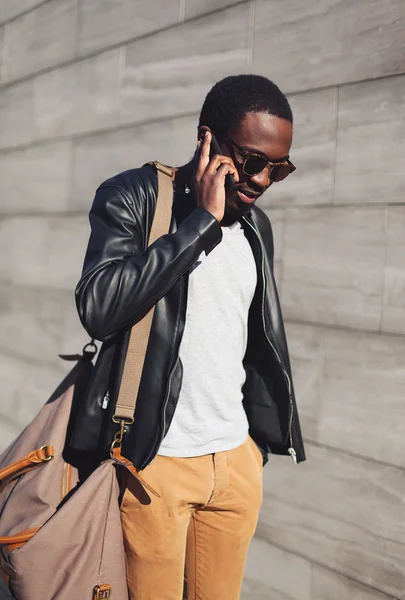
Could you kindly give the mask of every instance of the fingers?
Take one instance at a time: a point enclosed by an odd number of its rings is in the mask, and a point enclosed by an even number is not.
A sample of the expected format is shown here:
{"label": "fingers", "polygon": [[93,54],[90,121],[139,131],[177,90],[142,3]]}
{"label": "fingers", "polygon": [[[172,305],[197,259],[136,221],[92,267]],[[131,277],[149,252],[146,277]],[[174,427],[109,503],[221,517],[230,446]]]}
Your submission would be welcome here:
{"label": "fingers", "polygon": [[231,158],[225,156],[219,155],[215,155],[211,160],[206,170],[207,175],[214,176],[220,173],[222,177],[223,173],[225,173],[225,175],[230,174],[232,175],[237,183],[239,180],[239,174]]}
{"label": "fingers", "polygon": [[198,142],[197,147],[199,154],[195,176],[196,180],[200,181],[205,172],[210,160],[211,133],[207,131],[204,138]]}
{"label": "fingers", "polygon": [[218,169],[216,170],[215,174],[216,178],[217,176],[224,184],[226,175],[231,174],[234,178],[236,183],[237,182],[239,181],[239,176],[237,171],[232,161],[231,162],[231,163],[226,162],[222,162]]}
{"label": "fingers", "polygon": [[207,131],[203,139],[198,140],[197,147],[197,161],[195,173],[195,180],[200,183],[204,176],[214,177],[219,173],[219,178],[224,178],[228,174],[232,174],[237,183],[239,180],[239,175],[234,163],[230,157],[218,154],[214,156],[210,159],[210,155],[212,135],[210,131]]}

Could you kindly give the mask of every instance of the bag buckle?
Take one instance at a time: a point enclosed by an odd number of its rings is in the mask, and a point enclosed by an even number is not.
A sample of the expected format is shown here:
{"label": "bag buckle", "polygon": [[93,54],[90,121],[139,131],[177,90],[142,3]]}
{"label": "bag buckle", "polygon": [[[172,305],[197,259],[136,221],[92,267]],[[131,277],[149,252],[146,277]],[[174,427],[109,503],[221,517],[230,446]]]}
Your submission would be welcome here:
{"label": "bag buckle", "polygon": [[96,585],[93,590],[93,600],[110,600],[111,598],[111,586],[108,584],[99,584],[101,585]]}
{"label": "bag buckle", "polygon": [[117,419],[114,414],[112,421],[120,425],[120,429],[115,433],[113,441],[111,445],[110,451],[112,455],[114,448],[120,448],[121,450],[123,438],[126,431],[125,426],[130,425],[134,422],[134,418],[121,418]]}
{"label": "bag buckle", "polygon": [[53,446],[48,445],[44,445],[38,450],[43,450],[45,455],[42,459],[44,462],[52,460],[54,457],[54,450]]}

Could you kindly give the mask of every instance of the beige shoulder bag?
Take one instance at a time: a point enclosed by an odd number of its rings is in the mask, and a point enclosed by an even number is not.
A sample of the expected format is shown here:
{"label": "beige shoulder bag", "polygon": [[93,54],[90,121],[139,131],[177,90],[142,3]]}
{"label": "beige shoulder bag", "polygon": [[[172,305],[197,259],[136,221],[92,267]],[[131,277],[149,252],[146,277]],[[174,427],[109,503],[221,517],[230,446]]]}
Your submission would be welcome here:
{"label": "beige shoulder bag", "polygon": [[[62,455],[74,389],[90,364],[95,352],[90,344],[86,347],[80,360],[31,423],[0,457],[0,569],[13,597],[19,600],[97,600],[105,599],[128,600],[123,542],[118,501],[119,487],[116,475],[116,467],[125,468],[151,493],[158,495],[142,478],[132,463],[121,455],[121,446],[126,424],[133,421],[136,401],[154,310],[153,308],[132,330],[119,395],[113,420],[117,423],[117,432],[111,446],[111,458],[100,465],[83,484],[77,487],[77,471],[63,460]],[[148,244],[169,231],[172,208],[172,169],[154,162],[158,172],[158,200]]]}

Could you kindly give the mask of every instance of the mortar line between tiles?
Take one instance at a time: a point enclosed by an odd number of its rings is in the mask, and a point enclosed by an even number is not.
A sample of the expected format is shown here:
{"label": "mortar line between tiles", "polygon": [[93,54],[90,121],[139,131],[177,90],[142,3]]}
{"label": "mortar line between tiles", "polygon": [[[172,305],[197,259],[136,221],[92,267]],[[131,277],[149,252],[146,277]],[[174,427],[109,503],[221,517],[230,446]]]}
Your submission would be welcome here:
{"label": "mortar line between tiles", "polygon": [[[246,3],[248,0],[239,0],[233,4],[186,19],[181,23],[177,22],[129,39],[118,42],[99,49],[94,50],[80,56],[74,56],[66,60],[4,83],[0,83],[0,91],[17,84],[35,78],[35,77],[96,56],[124,45],[130,44],[136,41],[150,37],[164,31],[169,30],[214,14],[222,12]],[[401,72],[381,75],[377,77],[366,78],[348,82],[335,82],[331,84],[286,92],[286,96],[293,96],[301,94],[333,88],[337,86],[343,87],[395,77],[399,77],[405,75],[405,70]],[[44,2],[9,20],[0,24],[0,27],[18,18],[24,14],[31,12],[43,5],[51,2],[55,0],[44,0]]]}
{"label": "mortar line between tiles", "polygon": [[282,209],[287,211],[307,210],[325,208],[335,209],[348,208],[358,209],[365,208],[384,208],[388,206],[405,206],[405,202],[375,202],[343,203],[339,203],[332,205],[330,203],[308,204],[298,205],[300,204],[290,205],[272,203],[268,206],[259,205],[262,209],[270,211],[273,210],[278,210]]}
{"label": "mortar line between tiles", "polygon": [[185,6],[186,0],[180,0],[179,11],[179,23],[184,23],[185,19]]}
{"label": "mortar line between tiles", "polygon": [[79,43],[82,25],[82,0],[77,0],[76,5],[76,22],[75,39],[74,52],[76,61],[79,57]]}
{"label": "mortar line between tiles", "polygon": [[3,413],[0,413],[0,423],[4,423],[15,428],[19,431],[21,431],[22,427],[22,425],[8,415]]}
{"label": "mortar line between tiles", "polygon": [[405,473],[405,467],[377,459],[364,455],[359,454],[343,448],[328,445],[324,443],[315,441],[308,438],[304,439],[306,445],[322,448],[337,454],[343,454],[343,455],[362,460],[375,464],[397,470]]}
{"label": "mortar line between tiles", "polygon": [[[68,160],[69,162],[68,167],[68,171],[69,175],[67,187],[67,201],[66,203],[67,207],[67,211],[63,211],[70,213],[70,210],[74,210],[73,207],[73,201],[74,179],[74,144],[72,140],[68,147]],[[0,220],[2,215],[0,211]]]}
{"label": "mortar line between tiles", "polygon": [[[0,209],[0,220],[22,217],[46,217],[51,218],[70,217],[88,215],[88,210],[86,209],[72,208],[71,210],[49,211],[44,211],[42,212],[34,211],[1,212],[1,206]],[[303,321],[299,319],[290,318],[289,321],[303,324],[307,323],[313,325],[318,325],[324,327],[331,327],[336,329],[340,329],[352,331],[360,331],[366,333],[379,333],[379,330],[373,330],[353,328],[337,325],[333,325],[326,323],[318,323],[310,321]],[[385,208],[390,206],[399,207],[405,206],[405,204],[385,205],[377,205],[373,204],[363,207],[366,208]],[[327,209],[331,208],[329,205],[311,207],[316,209],[323,208]],[[271,213],[272,209],[265,207],[265,212],[266,210],[271,221]],[[277,262],[282,262],[282,257],[274,261]],[[273,207],[277,210],[281,210],[281,207]],[[283,233],[285,228],[285,223],[283,226]],[[387,333],[381,330],[381,333],[385,334]],[[392,335],[396,335],[394,332]]]}
{"label": "mortar line between tiles", "polygon": [[118,77],[119,93],[121,94],[124,89],[125,83],[126,70],[127,62],[127,46],[120,46],[119,53],[119,70]]}
{"label": "mortar line between tiles", "polygon": [[390,594],[380,589],[365,583],[341,571],[332,568],[327,565],[308,557],[301,553],[288,547],[273,541],[269,542],[268,537],[259,533],[255,533],[255,537],[271,546],[302,559],[306,562],[340,576],[362,586],[363,588],[375,591],[381,594],[387,598],[387,600],[402,600],[398,597]]}
{"label": "mortar line between tiles", "polygon": [[[88,208],[81,210],[76,209],[60,211],[46,211],[42,212],[34,211],[28,211],[13,213],[0,213],[0,222],[9,220],[14,219],[30,218],[40,219],[44,218],[49,219],[62,219],[71,218],[84,217],[88,216],[89,211],[91,207],[91,202],[89,201]],[[1,286],[1,280],[0,283]]]}
{"label": "mortar line between tiles", "polygon": [[[277,283],[277,288],[279,292],[281,303],[283,298],[283,284],[284,262],[284,251],[286,235],[286,227],[285,216],[283,213],[282,218],[282,230],[280,243],[281,249],[280,253],[278,254],[279,258],[279,280]],[[274,248],[274,255],[275,253],[275,246]],[[274,247],[274,240],[273,245]],[[269,218],[270,221],[270,215]]]}
{"label": "mortar line between tiles", "polygon": [[255,0],[250,0],[250,12],[249,35],[248,42],[247,65],[247,73],[252,73],[253,63],[254,39],[254,32],[255,10]]}
{"label": "mortar line between tiles", "polygon": [[[44,145],[71,140],[90,138],[96,136],[120,131],[133,128],[155,124],[173,120],[191,117],[198,117],[198,111],[192,110],[193,111],[176,114],[166,115],[156,118],[135,122],[121,123],[108,127],[85,132],[80,132],[69,135],[63,135],[38,139],[13,146],[0,147],[0,154],[6,154]],[[289,205],[273,203],[270,206],[262,207],[268,209],[306,209],[328,207],[332,206],[330,203],[326,203],[297,205]],[[339,203],[332,205],[335,207],[355,207],[372,206],[376,207],[381,206],[400,206],[405,205],[405,202],[387,203],[372,202],[348,203]]]}
{"label": "mortar line between tiles", "polygon": [[332,162],[331,166],[332,172],[330,196],[330,203],[332,206],[335,205],[335,195],[336,177],[337,159],[338,137],[339,108],[339,104],[340,94],[339,85],[335,89],[335,107],[334,130],[334,145],[332,155]]}
{"label": "mortar line between tiles", "polygon": [[[58,361],[44,360],[40,360],[31,356],[24,354],[20,354],[13,351],[0,346],[0,355],[13,360],[17,360],[24,361],[27,365],[39,367],[46,367],[55,369],[63,375],[63,370],[60,365],[69,362],[64,360],[59,358],[57,354],[53,355],[58,359]],[[50,390],[50,394],[53,392]]]}
{"label": "mortar line between tiles", "polygon": [[[34,79],[47,73],[61,69],[82,61],[93,58],[107,52],[112,51],[124,45],[128,45],[133,43],[156,35],[162,32],[181,27],[191,22],[200,20],[218,13],[224,12],[232,8],[236,8],[240,5],[246,4],[249,0],[239,0],[233,4],[199,15],[190,18],[181,23],[177,22],[164,26],[160,28],[110,45],[90,51],[79,56],[75,55],[56,64],[42,68],[37,71],[33,72],[0,84],[0,92],[8,88]],[[55,1],[53,0],[46,0],[45,3]]]}
{"label": "mortar line between tiles", "polygon": [[376,77],[372,77],[345,82],[335,82],[331,84],[320,86],[311,87],[306,89],[299,89],[286,92],[285,93],[287,97],[316,92],[335,88],[336,87],[344,88],[360,84],[372,82],[379,82],[377,81],[388,79],[400,77],[404,77],[405,73],[405,70],[396,73],[392,73],[380,75]]}
{"label": "mortar line between tiles", "polygon": [[298,325],[309,326],[321,329],[326,329],[350,333],[357,334],[364,334],[378,336],[386,336],[400,339],[405,337],[405,333],[399,333],[387,331],[373,330],[364,329],[334,324],[317,322],[313,321],[297,319],[292,318],[284,317],[285,323],[296,324]]}
{"label": "mortar line between tiles", "polygon": [[307,559],[308,563],[309,561],[310,571],[310,584],[309,588],[310,600],[311,600],[313,596],[314,584],[314,570],[315,566],[313,562]]}
{"label": "mortar line between tiles", "polygon": [[[44,286],[20,283],[12,283],[4,282],[0,281],[0,289],[5,290],[14,290],[18,292],[27,293],[33,293],[35,294],[44,292],[45,294],[49,294],[59,298],[73,298],[73,288],[54,288],[48,285],[49,286],[44,285]],[[1,344],[0,346],[0,353],[1,351]]]}
{"label": "mortar line between tiles", "polygon": [[[68,210],[52,211],[28,211],[6,212],[2,212],[0,207],[0,221],[3,220],[17,218],[21,217],[32,218],[32,217],[39,218],[45,217],[50,218],[77,217],[88,215],[88,209],[73,208]],[[321,323],[305,320],[291,318],[285,320],[294,323],[315,325],[319,325],[321,327],[327,327],[344,330],[378,334],[380,330],[374,330],[355,328],[333,324],[325,323]],[[284,246],[285,223],[283,223],[283,232],[282,243],[279,245],[283,250]],[[268,211],[268,215],[271,221],[271,209],[266,208],[265,210]],[[278,262],[282,261],[282,256],[274,261]],[[330,208],[330,205],[326,205],[322,208]],[[382,331],[383,334],[387,334],[387,332]],[[385,208],[384,205],[379,208]],[[398,335],[393,332],[392,335]],[[375,205],[371,205],[371,207],[375,207]],[[397,203],[395,207],[399,206]],[[321,207],[317,206],[316,209]]]}
{"label": "mortar line between tiles", "polygon": [[381,301],[380,315],[379,326],[379,330],[382,331],[383,326],[384,308],[385,304],[384,301],[385,297],[386,279],[387,260],[388,252],[388,216],[389,210],[388,206],[385,207],[384,224],[384,234],[385,238],[384,253],[384,258],[382,270],[381,283],[382,288]]}
{"label": "mortar line between tiles", "polygon": [[1,27],[18,19],[38,9],[44,5],[49,4],[55,0],[41,0],[43,1],[27,9],[4,21],[0,22],[0,27]]}
{"label": "mortar line between tiles", "polygon": [[5,30],[1,31],[1,25],[0,28],[0,82],[1,80],[1,76],[3,68],[4,58],[4,48],[5,34]]}
{"label": "mortar line between tiles", "polygon": [[100,136],[129,129],[161,123],[168,121],[179,120],[191,117],[199,118],[197,110],[184,113],[159,117],[138,122],[132,122],[120,124],[106,128],[85,132],[80,132],[69,135],[63,135],[55,137],[44,138],[13,146],[7,146],[0,149],[0,155],[7,154],[41,146],[54,144],[61,142],[73,141]]}

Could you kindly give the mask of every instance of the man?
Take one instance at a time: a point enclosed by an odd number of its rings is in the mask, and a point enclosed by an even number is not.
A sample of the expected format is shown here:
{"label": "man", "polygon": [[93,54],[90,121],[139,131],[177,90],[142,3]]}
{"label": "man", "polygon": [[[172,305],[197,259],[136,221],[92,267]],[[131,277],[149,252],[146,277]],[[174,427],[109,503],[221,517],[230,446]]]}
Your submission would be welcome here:
{"label": "man", "polygon": [[[156,308],[138,396],[135,419],[124,437],[123,454],[140,469],[145,480],[161,493],[161,499],[148,494],[137,482],[129,482],[123,494],[121,508],[131,600],[181,600],[185,575],[187,600],[235,600],[239,597],[248,547],[255,530],[262,496],[262,468],[269,452],[290,455],[296,463],[305,460],[283,324],[273,273],[273,242],[270,221],[254,203],[273,182],[281,181],[295,169],[289,159],[292,136],[292,114],[287,99],[270,80],[254,75],[231,76],[217,83],[206,97],[200,116],[197,146],[193,161],[174,170],[174,200],[171,230],[148,248],[147,241],[157,199],[157,170],[151,165],[121,173],[105,182],[98,188],[90,216],[92,230],[82,276],[75,293],[81,321],[91,336],[104,342],[86,396],[111,411],[119,386],[130,328],[156,304]],[[222,150],[210,158],[213,134]],[[88,427],[82,435],[91,437],[94,423],[89,410]],[[111,440],[107,425],[106,419],[101,437]],[[228,174],[234,177],[233,187],[226,180]]]}

